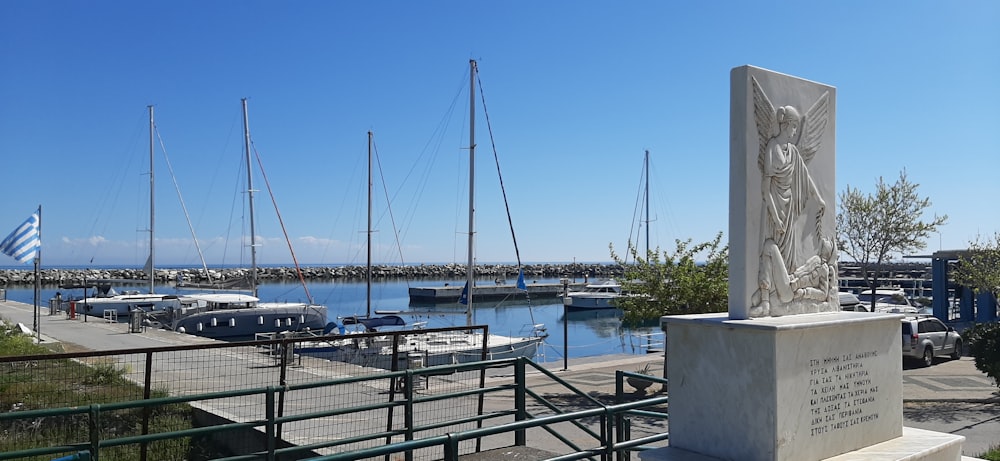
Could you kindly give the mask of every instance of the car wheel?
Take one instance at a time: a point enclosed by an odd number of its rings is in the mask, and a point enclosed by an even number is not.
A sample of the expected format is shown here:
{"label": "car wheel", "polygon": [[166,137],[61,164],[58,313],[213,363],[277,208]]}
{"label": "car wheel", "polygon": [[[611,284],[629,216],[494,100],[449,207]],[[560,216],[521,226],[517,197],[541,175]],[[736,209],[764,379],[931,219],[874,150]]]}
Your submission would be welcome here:
{"label": "car wheel", "polygon": [[963,354],[963,344],[961,340],[956,340],[955,344],[954,351],[950,356],[951,358],[956,360],[960,359]]}
{"label": "car wheel", "polygon": [[931,347],[926,347],[924,351],[922,358],[922,365],[929,368],[933,363],[933,352]]}

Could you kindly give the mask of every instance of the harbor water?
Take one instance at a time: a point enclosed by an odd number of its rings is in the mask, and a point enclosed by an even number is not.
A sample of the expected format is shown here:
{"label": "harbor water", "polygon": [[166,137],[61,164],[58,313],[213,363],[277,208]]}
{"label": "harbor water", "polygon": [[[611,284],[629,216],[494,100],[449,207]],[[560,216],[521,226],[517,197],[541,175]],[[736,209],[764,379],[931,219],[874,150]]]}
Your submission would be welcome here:
{"label": "harbor water", "polygon": [[[661,351],[663,336],[656,322],[632,328],[624,327],[620,320],[621,312],[616,309],[565,312],[560,297],[547,297],[540,299],[479,302],[474,299],[473,324],[488,325],[491,333],[516,336],[531,336],[534,325],[544,325],[548,336],[539,351],[538,361],[560,361],[563,357],[576,358],[612,354],[646,354],[649,348]],[[463,284],[460,280],[383,280],[371,283],[371,314],[399,314],[409,325],[425,321],[428,328],[462,326],[466,323],[465,306],[457,303],[441,304],[410,304],[408,288],[412,286],[437,286]],[[309,283],[308,288],[315,303],[327,305],[328,319],[339,324],[342,318],[349,316],[362,316],[367,314],[366,283],[354,281],[323,281]],[[263,301],[307,301],[306,294],[299,283],[284,282],[280,283],[265,283],[259,286],[258,297]],[[64,298],[83,296],[83,289],[61,289],[56,286],[43,286],[39,302],[43,315],[47,314],[49,302],[59,291]],[[33,304],[34,289],[23,286],[7,286],[6,291],[7,300]],[[189,294],[193,292],[165,285],[156,289],[159,294]],[[528,283],[558,283],[558,280],[547,280],[528,281]],[[119,291],[126,289],[143,289],[138,287],[114,287]]]}

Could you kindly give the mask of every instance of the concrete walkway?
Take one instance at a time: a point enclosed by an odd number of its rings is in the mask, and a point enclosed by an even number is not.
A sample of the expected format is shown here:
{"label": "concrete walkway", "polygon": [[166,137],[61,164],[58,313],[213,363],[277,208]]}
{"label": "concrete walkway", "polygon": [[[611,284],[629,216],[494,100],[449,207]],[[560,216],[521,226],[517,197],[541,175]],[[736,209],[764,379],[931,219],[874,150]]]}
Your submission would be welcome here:
{"label": "concrete walkway", "polygon": [[[963,448],[964,455],[975,456],[1000,443],[1000,394],[993,381],[975,368],[973,359],[965,357],[958,360],[938,359],[932,367],[920,368],[912,364],[904,364],[902,390],[904,401],[904,425],[965,436],[967,440]],[[87,322],[66,319],[64,314],[49,316],[47,307],[41,309],[41,327],[43,342],[65,342],[75,344],[87,349],[106,350],[192,344],[214,341],[209,339],[157,330],[148,330],[141,334],[127,334],[127,324],[109,324],[98,318],[89,318]],[[633,372],[648,364],[653,375],[662,376],[663,353],[642,356],[628,355],[615,355],[571,359],[566,370],[562,361],[544,363],[545,367],[584,393],[611,404],[615,394],[615,371],[620,370]],[[566,389],[538,371],[527,375],[527,384],[530,389],[569,406],[563,411],[572,411],[575,400],[567,397]],[[0,303],[0,318],[32,327],[32,306],[9,301]],[[545,446],[556,442],[542,440],[536,448],[558,452],[564,451],[564,446]],[[661,391],[658,383],[646,391],[650,394]],[[636,393],[631,397],[638,398],[644,395]],[[494,376],[498,381],[506,377]],[[665,425],[657,430],[667,430]]]}

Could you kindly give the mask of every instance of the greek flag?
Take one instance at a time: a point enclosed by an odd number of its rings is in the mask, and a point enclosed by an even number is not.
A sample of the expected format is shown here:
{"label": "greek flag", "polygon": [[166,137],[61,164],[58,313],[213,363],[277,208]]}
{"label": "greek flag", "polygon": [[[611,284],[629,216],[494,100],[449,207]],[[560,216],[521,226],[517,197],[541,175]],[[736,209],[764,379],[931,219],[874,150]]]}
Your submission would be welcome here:
{"label": "greek flag", "polygon": [[0,244],[0,251],[4,254],[12,257],[21,263],[25,263],[35,258],[41,246],[39,231],[39,212],[37,211],[6,237]]}
{"label": "greek flag", "polygon": [[525,283],[523,269],[520,269],[516,285],[516,288],[523,291],[527,291],[527,288]]}

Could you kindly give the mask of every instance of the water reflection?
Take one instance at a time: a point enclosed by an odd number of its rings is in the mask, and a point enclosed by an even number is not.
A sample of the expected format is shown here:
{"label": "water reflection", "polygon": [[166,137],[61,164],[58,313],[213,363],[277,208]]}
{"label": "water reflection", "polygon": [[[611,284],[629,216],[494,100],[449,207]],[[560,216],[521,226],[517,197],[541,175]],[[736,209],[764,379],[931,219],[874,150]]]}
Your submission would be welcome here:
{"label": "water reflection", "polygon": [[[645,353],[635,346],[641,335],[659,332],[658,321],[632,328],[621,326],[622,311],[616,309],[565,311],[561,298],[549,297],[541,299],[532,299],[530,304],[525,300],[508,300],[477,303],[473,313],[473,324],[488,325],[491,333],[515,336],[530,335],[535,324],[544,324],[549,334],[544,346],[545,360],[560,360],[565,353],[572,358],[617,353]],[[407,289],[411,284],[401,280],[373,282],[371,298],[371,314],[390,313],[402,316],[409,323],[426,322],[427,327],[451,327],[466,325],[465,306],[457,303],[426,305],[410,305]],[[308,284],[314,301],[327,306],[329,320],[338,322],[345,317],[368,314],[366,283],[362,282],[322,281]],[[267,283],[259,286],[259,297],[265,301],[305,301],[306,297],[299,284],[291,283]],[[49,299],[59,291],[66,300],[71,296],[83,296],[83,290],[69,290],[54,286],[42,287],[39,305],[47,309]],[[33,287],[7,287],[7,299],[33,304]],[[157,286],[157,292],[184,294],[169,285]]]}

